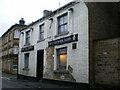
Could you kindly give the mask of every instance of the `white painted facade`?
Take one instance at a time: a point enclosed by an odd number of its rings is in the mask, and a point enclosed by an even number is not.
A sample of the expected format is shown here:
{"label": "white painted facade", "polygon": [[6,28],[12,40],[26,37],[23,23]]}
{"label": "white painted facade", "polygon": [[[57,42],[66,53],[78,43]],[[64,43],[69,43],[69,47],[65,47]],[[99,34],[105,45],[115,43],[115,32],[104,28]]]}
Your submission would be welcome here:
{"label": "white painted facade", "polygon": [[[54,76],[53,78],[52,74],[48,77],[44,76],[45,73],[49,70],[49,66],[46,60],[46,48],[48,48],[48,42],[55,40],[57,40],[64,37],[69,37],[67,36],[78,34],[78,41],[76,41],[77,45],[77,49],[72,49],[72,44],[75,42],[67,43],[63,44],[54,46],[54,56],[53,54],[54,60],[54,70],[56,70],[57,66],[57,60],[56,49],[67,47],[67,68],[66,68],[68,71],[68,66],[70,65],[72,67],[73,71],[71,74],[76,81],[76,82],[81,83],[89,83],[89,47],[88,32],[88,9],[85,3],[83,2],[79,2],[81,3],[77,3],[74,5],[65,9],[64,9],[57,13],[55,15],[43,20],[44,21],[39,21],[33,24],[22,30],[21,31],[19,45],[19,67],[18,74],[26,76],[35,77],[36,77],[37,53],[38,50],[44,50],[44,59],[43,78],[49,79],[53,79],[54,81]],[[68,29],[69,33],[68,34],[56,37],[55,38],[58,27],[57,26],[57,17],[61,16],[61,15],[65,14],[66,12],[68,15]],[[23,52],[21,52],[21,49],[29,46],[25,46],[25,43],[26,31],[29,31],[30,29],[30,46],[34,45],[34,50]],[[44,41],[38,42],[39,38],[39,26],[41,25],[44,24]],[[24,70],[24,55],[25,53],[29,53],[29,70]],[[58,79],[64,81],[65,77],[61,73],[61,77],[62,78]],[[68,9],[73,8],[73,12]],[[50,19],[51,17],[53,20],[52,22]],[[72,82],[71,80],[70,82]]]}

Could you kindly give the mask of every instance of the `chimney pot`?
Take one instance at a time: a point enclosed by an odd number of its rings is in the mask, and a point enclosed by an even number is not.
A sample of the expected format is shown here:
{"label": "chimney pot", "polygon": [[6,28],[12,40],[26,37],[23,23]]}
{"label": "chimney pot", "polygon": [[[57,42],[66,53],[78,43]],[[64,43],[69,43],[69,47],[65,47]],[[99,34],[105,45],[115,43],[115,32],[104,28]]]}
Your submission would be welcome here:
{"label": "chimney pot", "polygon": [[53,11],[45,10],[43,12],[43,16],[45,17],[51,14],[52,12]]}
{"label": "chimney pot", "polygon": [[21,20],[19,20],[19,24],[22,25],[26,24],[25,23],[24,18],[21,18]]}

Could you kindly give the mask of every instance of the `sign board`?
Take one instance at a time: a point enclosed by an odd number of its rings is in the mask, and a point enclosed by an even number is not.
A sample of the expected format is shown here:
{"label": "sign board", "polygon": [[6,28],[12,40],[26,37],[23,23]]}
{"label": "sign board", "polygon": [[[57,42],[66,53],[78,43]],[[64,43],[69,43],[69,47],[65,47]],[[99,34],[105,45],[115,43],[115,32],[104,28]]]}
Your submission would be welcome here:
{"label": "sign board", "polygon": [[59,45],[68,43],[78,41],[78,34],[74,34],[76,35],[71,35],[67,37],[62,38],[52,41],[48,42],[48,47],[55,46],[55,45]]}
{"label": "sign board", "polygon": [[34,50],[34,46],[27,46],[29,47],[22,48],[21,51],[22,52],[24,52]]}

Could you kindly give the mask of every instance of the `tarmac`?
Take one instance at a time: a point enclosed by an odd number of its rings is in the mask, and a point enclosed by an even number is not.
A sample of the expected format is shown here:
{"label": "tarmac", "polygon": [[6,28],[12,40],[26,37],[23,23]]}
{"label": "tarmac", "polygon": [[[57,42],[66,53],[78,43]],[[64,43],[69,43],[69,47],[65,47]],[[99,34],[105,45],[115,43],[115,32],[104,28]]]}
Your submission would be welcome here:
{"label": "tarmac", "polygon": [[[15,82],[21,84],[26,87],[31,88],[38,88],[36,89],[43,88],[67,88],[65,89],[69,88],[73,89],[72,88],[76,89],[74,88],[78,89],[76,88],[80,89],[89,90],[89,89],[106,90],[106,88],[101,87],[97,86],[93,87],[95,86],[92,87],[80,84],[79,85],[73,84],[74,85],[70,84],[58,83],[49,81],[45,80],[47,81],[42,80],[44,81],[38,81],[40,82],[34,81],[19,79],[18,80],[16,75],[15,75],[4,73],[2,73],[2,77],[1,78],[5,80],[12,81],[10,82]],[[120,90],[120,87],[119,89],[115,88],[113,89],[116,90]],[[3,82],[2,84],[4,84]]]}
{"label": "tarmac", "polygon": [[[49,83],[45,82],[40,82],[27,80],[17,79],[17,77],[18,76],[5,73],[2,73],[2,77],[1,78],[5,80],[9,80],[9,81],[18,83],[18,82],[25,86],[29,87],[30,88],[74,88],[69,86],[64,86],[53,83],[47,82]],[[3,82],[2,84],[4,84]]]}

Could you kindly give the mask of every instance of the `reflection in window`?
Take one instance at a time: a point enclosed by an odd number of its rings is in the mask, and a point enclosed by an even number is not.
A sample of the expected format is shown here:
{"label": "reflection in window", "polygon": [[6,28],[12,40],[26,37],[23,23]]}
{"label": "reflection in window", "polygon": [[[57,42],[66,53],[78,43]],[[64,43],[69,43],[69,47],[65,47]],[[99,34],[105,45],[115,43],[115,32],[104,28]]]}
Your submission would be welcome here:
{"label": "reflection in window", "polygon": [[30,31],[27,31],[26,34],[26,44],[30,44]]}
{"label": "reflection in window", "polygon": [[43,40],[44,38],[44,24],[42,24],[41,26],[40,24],[39,36],[39,40]]}
{"label": "reflection in window", "polygon": [[66,70],[67,57],[67,48],[62,48],[64,49],[58,49],[57,52],[58,65],[58,70],[64,71],[65,70]]}
{"label": "reflection in window", "polygon": [[58,34],[63,34],[67,32],[67,14],[65,14],[59,17],[58,18]]}
{"label": "reflection in window", "polygon": [[29,53],[26,53],[25,56],[24,64],[24,68],[27,69],[29,68]]}
{"label": "reflection in window", "polygon": [[14,32],[14,38],[17,39],[19,38],[20,33],[19,29],[16,29]]}

